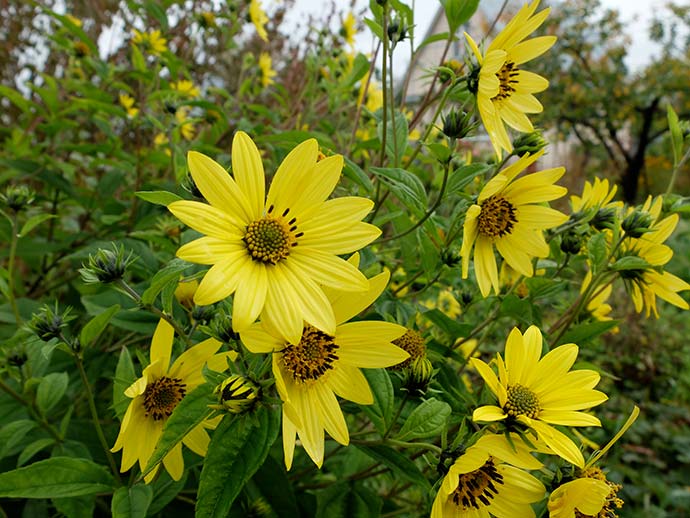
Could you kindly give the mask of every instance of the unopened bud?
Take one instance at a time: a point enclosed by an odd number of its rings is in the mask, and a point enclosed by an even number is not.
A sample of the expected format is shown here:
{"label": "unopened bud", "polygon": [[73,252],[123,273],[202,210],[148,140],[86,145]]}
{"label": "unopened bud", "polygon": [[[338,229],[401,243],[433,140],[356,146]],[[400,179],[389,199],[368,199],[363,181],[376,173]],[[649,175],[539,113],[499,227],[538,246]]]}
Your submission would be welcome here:
{"label": "unopened bud", "polygon": [[84,282],[91,284],[96,283],[111,283],[122,279],[126,270],[136,259],[132,252],[125,254],[124,246],[113,245],[112,250],[106,249],[100,249],[94,254],[89,256],[87,264],[79,270]]}
{"label": "unopened bud", "polygon": [[575,231],[568,231],[563,237],[561,241],[560,247],[563,252],[567,254],[575,255],[579,253],[582,247],[582,239],[580,235]]}
{"label": "unopened bud", "polygon": [[461,139],[465,137],[477,127],[477,123],[472,121],[472,115],[460,110],[452,110],[442,118],[442,131],[448,138],[457,139]]}
{"label": "unopened bud", "polygon": [[637,210],[635,210],[627,216],[623,221],[621,225],[622,228],[628,237],[637,238],[641,237],[645,233],[650,231],[650,227],[652,223],[652,217],[648,212]]}
{"label": "unopened bud", "polygon": [[240,375],[232,375],[215,388],[214,393],[218,398],[218,404],[214,408],[221,409],[231,413],[237,414],[244,413],[252,409],[259,399],[260,395],[260,388],[252,381]]}
{"label": "unopened bud", "polygon": [[430,360],[426,356],[415,358],[409,366],[406,372],[404,383],[404,387],[413,395],[422,395],[426,392],[433,377],[433,366]]}
{"label": "unopened bud", "polygon": [[389,39],[394,45],[402,41],[406,38],[407,34],[407,25],[397,19],[393,20],[387,28],[387,34]]}
{"label": "unopened bud", "polygon": [[6,188],[5,192],[0,194],[0,200],[8,206],[13,212],[18,213],[32,203],[34,199],[34,192],[28,187],[24,185],[11,185]]}
{"label": "unopened bud", "polygon": [[74,318],[70,314],[70,308],[67,308],[61,315],[56,305],[54,309],[49,306],[44,305],[38,312],[34,314],[28,324],[29,328],[42,340],[47,342],[54,338],[60,337],[62,333],[62,329],[66,327],[67,323]]}
{"label": "unopened bud", "polygon": [[601,230],[608,229],[613,230],[616,225],[617,219],[616,210],[610,207],[608,208],[600,208],[592,218],[590,221],[590,225],[596,229]]}
{"label": "unopened bud", "polygon": [[532,131],[534,132],[520,134],[513,142],[514,154],[518,156],[521,156],[527,153],[532,155],[544,148],[548,144],[539,131]]}
{"label": "unopened bud", "polygon": [[439,79],[443,84],[458,76],[462,71],[464,65],[456,60],[452,59],[447,61],[443,63],[439,69],[438,74]]}

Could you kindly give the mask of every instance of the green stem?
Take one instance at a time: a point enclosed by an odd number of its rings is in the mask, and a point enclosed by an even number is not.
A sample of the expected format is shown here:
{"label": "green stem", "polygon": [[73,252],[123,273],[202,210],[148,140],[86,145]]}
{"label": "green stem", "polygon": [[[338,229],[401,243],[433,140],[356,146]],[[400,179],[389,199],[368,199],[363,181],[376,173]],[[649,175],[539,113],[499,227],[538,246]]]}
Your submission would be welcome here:
{"label": "green stem", "polygon": [[83,364],[81,356],[75,352],[74,357],[77,366],[85,389],[92,420],[99,440],[109,463],[112,472],[118,484],[122,484],[120,474],[103,432],[91,388]]}
{"label": "green stem", "polygon": [[[391,112],[391,121],[393,128],[392,134],[393,138],[394,158],[394,167],[399,167],[398,156],[397,125],[395,110],[394,84],[393,67],[393,56],[394,46],[391,46],[389,52],[389,71],[390,97],[389,101]],[[384,82],[384,90],[386,86]],[[386,109],[385,105],[383,109]]]}
{"label": "green stem", "polygon": [[379,40],[371,60],[366,82],[363,86],[362,95],[362,102],[358,103],[357,109],[348,146],[348,151],[350,154],[354,143],[363,105],[364,105],[364,98],[366,97],[370,82],[375,68],[377,56],[381,46],[381,40]]}
{"label": "green stem", "polygon": [[410,395],[406,392],[397,410],[395,415],[391,421],[390,425],[383,435],[383,440],[387,439],[392,431],[395,424],[400,416],[405,405]]}
{"label": "green stem", "polygon": [[436,110],[431,121],[429,121],[424,134],[419,140],[417,145],[403,167],[407,169],[414,160],[427,140],[433,128],[435,123],[440,115],[451,90],[451,88],[447,88],[443,93]]}
{"label": "green stem", "polygon": [[8,271],[8,295],[10,304],[12,308],[17,326],[21,325],[23,321],[19,312],[18,306],[16,301],[14,289],[15,265],[16,250],[19,236],[18,233],[18,216],[16,212],[13,215],[11,233],[12,232],[9,256]]}
{"label": "green stem", "polygon": [[393,439],[386,439],[385,443],[388,444],[405,448],[421,448],[429,450],[434,452],[440,455],[442,453],[442,449],[438,446],[430,443],[420,442],[411,442],[401,441]]}
{"label": "green stem", "polygon": [[382,93],[383,101],[381,149],[379,159],[379,165],[382,166],[384,162],[387,136],[387,90],[386,86],[387,82],[387,64],[388,46],[389,42],[387,32],[387,21],[388,15],[387,4],[384,4],[383,9],[383,18],[382,22],[383,36],[382,71],[382,80],[383,86]]}
{"label": "green stem", "polygon": [[672,193],[674,185],[676,181],[679,170],[690,157],[690,147],[685,153],[679,162],[674,167],[671,178],[670,180],[665,195]]}

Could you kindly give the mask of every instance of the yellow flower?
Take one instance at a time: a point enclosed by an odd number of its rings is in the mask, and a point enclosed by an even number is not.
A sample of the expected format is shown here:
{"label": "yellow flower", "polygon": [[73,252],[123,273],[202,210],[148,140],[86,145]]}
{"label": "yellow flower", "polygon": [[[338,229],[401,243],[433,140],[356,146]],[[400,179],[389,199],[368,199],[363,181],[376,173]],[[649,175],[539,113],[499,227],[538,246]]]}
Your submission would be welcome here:
{"label": "yellow flower", "polygon": [[354,16],[352,12],[349,12],[345,19],[343,20],[341,33],[345,39],[346,43],[352,47],[354,46],[354,38],[357,32],[356,27],[356,21]]}
{"label": "yellow flower", "polygon": [[132,97],[126,94],[119,94],[119,101],[121,105],[126,111],[128,116],[132,118],[138,115],[139,109],[134,107],[135,101]]}
{"label": "yellow flower", "polygon": [[594,465],[628,429],[635,421],[639,415],[639,408],[636,406],[625,424],[604,448],[597,452],[577,474],[576,478],[562,484],[551,493],[548,502],[549,518],[573,518],[586,516],[593,517],[612,518],[617,516],[613,508],[621,508],[624,502],[616,495],[622,487],[618,484],[608,481],[602,470]]}
{"label": "yellow flower", "polygon": [[391,370],[402,370],[408,367],[411,363],[419,358],[426,358],[426,342],[423,336],[418,331],[411,329],[407,329],[403,335],[391,342],[409,354],[409,356],[406,360],[391,367]]}
{"label": "yellow flower", "polygon": [[567,193],[567,188],[553,185],[566,171],[561,167],[528,174],[516,180],[516,176],[533,163],[543,154],[543,150],[533,155],[525,155],[503,170],[488,182],[480,192],[476,203],[468,209],[464,225],[463,240],[461,251],[463,279],[468,277],[470,255],[474,246],[474,261],[475,275],[483,297],[489,296],[492,288],[499,294],[500,286],[497,265],[493,250],[495,246],[499,253],[512,269],[527,277],[533,276],[532,257],[548,257],[550,249],[543,236],[543,230],[554,227],[566,221],[568,217],[556,210],[541,204],[559,198]]}
{"label": "yellow flower", "polygon": [[531,132],[535,129],[525,113],[540,113],[544,108],[532,94],[545,90],[548,86],[548,81],[539,75],[522,69],[521,65],[543,54],[554,44],[557,38],[553,36],[544,36],[522,41],[542,24],[550,12],[550,7],[534,14],[540,0],[534,0],[531,4],[525,5],[488,46],[483,57],[475,41],[465,32],[465,36],[480,65],[476,87],[476,95],[480,116],[490,138],[496,153],[500,159],[503,150],[511,153],[512,145],[504,123],[521,132]]}
{"label": "yellow flower", "polygon": [[178,125],[181,134],[184,139],[189,141],[194,139],[196,133],[194,125],[188,118],[189,110],[187,107],[181,107],[176,110],[175,115]]}
{"label": "yellow flower", "polygon": [[157,147],[163,146],[168,144],[169,140],[166,134],[161,132],[155,135],[154,140],[154,145]]}
{"label": "yellow flower", "polygon": [[249,14],[251,22],[253,23],[260,38],[267,43],[268,40],[267,33],[265,26],[268,21],[268,17],[262,7],[260,0],[251,0],[249,7]]}
{"label": "yellow flower", "polygon": [[82,27],[82,20],[70,14],[66,14],[65,17],[72,23],[76,26],[78,27]]}
{"label": "yellow flower", "polygon": [[144,46],[152,55],[159,55],[167,51],[167,40],[161,36],[161,30],[155,30],[148,32],[141,32],[135,29],[134,30],[132,39],[133,43]]}
{"label": "yellow flower", "polygon": [[194,84],[191,80],[181,80],[180,81],[171,83],[171,88],[186,96],[191,97],[198,97],[200,93],[198,88]]}
{"label": "yellow flower", "polygon": [[[323,332],[309,324],[305,325],[298,340],[285,342],[278,328],[264,322],[256,323],[240,335],[242,341],[252,353],[273,353],[273,372],[279,394],[283,402],[283,444],[286,467],[290,470],[294,452],[295,434],[299,434],[302,445],[316,465],[322,467],[324,452],[324,430],[339,443],[345,445],[349,443],[348,428],[335,395],[365,406],[374,403],[373,396],[365,377],[358,368],[382,368],[397,364],[408,358],[408,353],[391,343],[406,332],[405,328],[397,324],[380,321],[368,321],[346,322],[375,301],[387,285],[390,275],[387,270],[370,279],[370,286],[367,292],[351,293],[328,290],[329,300],[325,302],[334,311],[336,326],[332,333]],[[355,264],[359,261],[356,255],[351,261]]]}
{"label": "yellow flower", "polygon": [[200,14],[200,20],[202,27],[209,28],[217,27],[215,14],[213,12],[205,11]]}
{"label": "yellow flower", "polygon": [[[598,289],[594,295],[587,303],[586,309],[593,318],[599,321],[609,321],[613,319],[608,315],[612,310],[611,305],[606,302],[612,293],[612,284],[608,284],[602,289]],[[581,294],[584,294],[591,282],[592,274],[590,270],[588,270],[582,283],[580,291]]]}
{"label": "yellow flower", "polygon": [[512,434],[510,443],[504,435],[487,434],[483,436],[453,463],[442,482],[433,504],[430,518],[488,518],[489,516],[519,518],[534,518],[534,512],[530,504],[541,500],[545,493],[545,486],[524,469],[540,469],[543,465],[531,455],[528,447],[516,434]]}
{"label": "yellow flower", "polygon": [[469,359],[498,401],[499,406],[489,405],[477,408],[473,414],[473,421],[486,422],[504,421],[520,423],[533,429],[541,440],[554,452],[574,465],[582,467],[585,463],[581,452],[571,439],[551,425],[576,426],[600,426],[600,421],[595,417],[582,411],[602,403],[608,398],[605,394],[593,389],[601,378],[597,372],[590,370],[569,371],[577,357],[579,347],[575,344],[566,344],[553,349],[540,360],[542,349],[542,334],[536,326],[530,326],[523,336],[517,328],[513,329],[508,337],[505,348],[505,362],[499,353],[496,358],[499,376],[484,362],[475,358]]}
{"label": "yellow flower", "polygon": [[184,307],[191,310],[194,306],[194,296],[199,284],[195,278],[191,280],[181,280],[175,290],[174,295],[177,301]]}
{"label": "yellow flower", "polygon": [[[132,399],[122,420],[120,432],[111,451],[123,450],[121,472],[128,471],[138,460],[141,471],[145,469],[159,439],[167,419],[185,395],[204,382],[201,369],[206,365],[212,370],[223,371],[227,368],[227,358],[234,360],[236,353],[232,352],[216,353],[222,344],[211,337],[181,354],[170,366],[174,330],[169,323],[161,319],[153,335],[150,352],[151,363],[144,369],[142,376],[125,391],[125,395]],[[174,480],[179,480],[183,474],[184,464],[182,453],[182,443],[202,457],[206,454],[209,438],[205,428],[214,426],[207,421],[192,429],[163,459],[163,465]],[[146,484],[152,480],[159,469],[159,465],[145,477]]]}
{"label": "yellow flower", "polygon": [[261,83],[264,88],[269,86],[274,83],[273,76],[274,78],[277,74],[272,68],[272,61],[270,55],[266,52],[262,52],[259,57],[258,63],[261,73]]}
{"label": "yellow flower", "polygon": [[281,331],[288,342],[300,343],[304,321],[330,335],[335,332],[336,318],[323,290],[324,285],[347,291],[367,291],[369,282],[358,269],[337,256],[359,250],[380,235],[379,228],[360,221],[373,208],[373,201],[358,197],[346,197],[327,200],[339,180],[343,164],[342,155],[334,155],[317,162],[318,142],[313,138],[295,147],[285,158],[275,174],[266,198],[264,172],[260,154],[254,143],[246,133],[238,131],[232,141],[232,178],[222,166],[206,156],[193,151],[188,154],[189,168],[195,183],[209,204],[192,201],[176,201],[167,206],[181,221],[206,236],[180,247],[177,256],[190,262],[213,265],[202,280],[195,296],[197,305],[209,305],[233,294],[233,326],[238,333],[246,330],[260,315],[263,322]]}
{"label": "yellow flower", "polygon": [[624,204],[620,201],[612,202],[617,190],[617,184],[612,184],[610,188],[608,179],[602,179],[595,177],[594,182],[585,181],[582,196],[573,195],[570,197],[572,210],[574,212],[584,211],[588,209],[594,208],[598,209],[603,208],[622,208]]}
{"label": "yellow flower", "polygon": [[689,309],[688,303],[677,292],[690,289],[690,284],[669,272],[663,271],[662,267],[669,262],[673,255],[673,250],[663,243],[672,233],[675,229],[679,220],[678,214],[672,214],[659,221],[663,201],[661,196],[653,199],[649,196],[642,208],[642,212],[648,212],[652,218],[650,229],[639,238],[626,238],[621,247],[620,257],[637,256],[649,262],[650,268],[623,270],[619,272],[624,281],[626,289],[632,297],[635,309],[638,313],[645,309],[647,318],[652,313],[658,318],[656,303],[657,296],[682,309]]}

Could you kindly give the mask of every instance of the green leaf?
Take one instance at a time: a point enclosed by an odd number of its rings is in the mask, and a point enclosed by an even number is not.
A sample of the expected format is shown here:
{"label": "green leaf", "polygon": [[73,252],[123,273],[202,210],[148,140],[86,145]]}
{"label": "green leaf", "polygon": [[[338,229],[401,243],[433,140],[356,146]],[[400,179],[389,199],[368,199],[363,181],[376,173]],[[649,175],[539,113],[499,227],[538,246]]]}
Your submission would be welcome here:
{"label": "green leaf", "polygon": [[464,165],[453,171],[449,176],[446,192],[447,195],[463,193],[466,186],[472,182],[477,176],[484,174],[492,168],[488,164],[480,163],[475,163],[477,164]]}
{"label": "green leaf", "polygon": [[679,120],[677,115],[669,103],[667,106],[667,116],[671,139],[674,161],[674,166],[677,166],[680,161],[683,151],[683,138],[682,131],[679,124]]}
{"label": "green leaf", "polygon": [[462,24],[469,20],[476,10],[479,4],[479,0],[441,0],[441,3],[444,9],[450,30],[450,34],[454,34]]}
{"label": "green leaf", "polygon": [[607,253],[607,246],[605,234],[600,232],[591,237],[588,241],[587,246],[587,251],[592,269],[594,274],[600,271],[606,261]]}
{"label": "green leaf", "polygon": [[317,507],[316,518],[379,518],[382,505],[382,501],[377,495],[360,483],[350,484],[335,484],[328,488],[321,491],[317,494]]}
{"label": "green leaf", "polygon": [[[386,126],[386,153],[389,159],[396,165],[400,164],[402,158],[406,150],[408,143],[408,137],[409,131],[407,119],[403,113],[396,110],[395,113],[394,122],[388,118]],[[383,124],[381,121],[377,128],[377,132],[379,140],[383,141]]]}
{"label": "green leaf", "polygon": [[31,217],[25,222],[20,231],[18,237],[23,237],[29,233],[35,227],[45,221],[49,219],[55,218],[56,216],[52,214],[38,214]]}
{"label": "green leaf", "polygon": [[196,506],[196,518],[224,518],[228,513],[232,504],[247,480],[251,478],[264,461],[279,432],[280,425],[280,410],[261,407],[253,414],[234,417],[225,417],[214,432],[208,450],[201,473]]}
{"label": "green leaf", "polygon": [[529,300],[521,298],[514,294],[508,294],[501,302],[500,311],[499,316],[508,316],[527,324],[531,324],[534,320],[532,303]]}
{"label": "green leaf", "polygon": [[428,481],[413,461],[409,459],[406,455],[388,446],[372,444],[374,445],[357,445],[356,447],[373,459],[383,463],[393,471],[395,475],[414,484],[418,488],[424,491],[430,491],[431,487]]}
{"label": "green leaf", "polygon": [[434,276],[438,271],[440,267],[440,254],[438,249],[427,233],[424,228],[418,228],[416,234],[418,246],[418,253],[422,267],[430,278]]}
{"label": "green leaf", "polygon": [[132,59],[132,64],[135,70],[142,72],[146,72],[147,68],[145,59],[142,53],[139,49],[137,45],[131,45]]}
{"label": "green leaf", "polygon": [[279,518],[293,518],[300,515],[292,485],[283,464],[268,456],[265,461],[252,478],[253,482],[263,498],[269,503]]}
{"label": "green leaf", "polygon": [[418,217],[422,217],[425,213],[427,209],[427,195],[423,184],[417,176],[410,172],[400,168],[386,168],[372,167],[371,171],[375,174],[388,185],[391,191],[402,203]]}
{"label": "green leaf", "polygon": [[59,373],[51,373],[42,378],[37,390],[36,403],[42,413],[45,414],[53,408],[58,403],[65,393],[69,382],[69,375],[65,372]]}
{"label": "green leaf", "polygon": [[432,398],[421,403],[410,415],[397,435],[396,439],[404,441],[408,441],[412,439],[423,438],[439,434],[451,412],[451,407],[446,403]]}
{"label": "green leaf", "polygon": [[43,439],[38,439],[27,446],[22,451],[19,456],[17,462],[17,466],[20,467],[25,464],[35,455],[42,450],[54,444],[56,439],[48,438],[41,438]]}
{"label": "green leaf", "polygon": [[170,203],[182,200],[182,198],[175,194],[170,192],[164,191],[138,191],[134,193],[137,197],[153,204],[162,205],[167,207]]}
{"label": "green leaf", "polygon": [[27,112],[34,103],[33,103],[28,100],[19,92],[9,87],[4,85],[0,85],[0,96],[6,97],[16,106],[23,112]]}
{"label": "green leaf", "polygon": [[123,347],[116,367],[115,376],[113,382],[113,406],[115,413],[119,419],[122,419],[129,404],[132,400],[124,395],[125,390],[137,379],[131,357],[127,348]]}
{"label": "green leaf", "polygon": [[26,419],[21,419],[5,425],[0,429],[0,459],[1,459],[10,454],[13,449],[22,442],[27,433],[36,427],[36,422]]}
{"label": "green leaf", "polygon": [[153,303],[160,292],[164,289],[166,285],[174,281],[176,285],[180,278],[180,273],[189,267],[189,263],[180,259],[173,259],[170,263],[155,274],[151,281],[150,287],[146,289],[142,295],[141,300],[144,305],[148,305]]}
{"label": "green leaf", "polygon": [[150,486],[143,484],[138,484],[131,487],[121,487],[114,493],[111,504],[111,513],[113,518],[145,518],[153,497],[153,490]]}
{"label": "green leaf", "polygon": [[114,482],[108,471],[102,466],[84,458],[60,457],[53,457],[30,465],[0,474],[0,498],[56,498],[80,496],[97,493],[110,493],[113,489]]}
{"label": "green leaf", "polygon": [[52,502],[56,509],[66,518],[92,518],[94,515],[96,496],[97,495],[93,494],[79,497],[59,498],[53,498]]}
{"label": "green leaf", "polygon": [[453,344],[457,338],[467,336],[472,331],[473,326],[469,324],[461,324],[456,320],[449,317],[441,311],[437,309],[433,309],[422,313],[422,316],[429,320],[442,330],[448,336]]}
{"label": "green leaf", "polygon": [[616,327],[620,323],[616,320],[612,320],[608,321],[598,321],[579,324],[567,331],[559,341],[559,343],[575,343],[580,345],[591,340]]}
{"label": "green leaf", "polygon": [[378,39],[382,39],[383,37],[383,30],[380,24],[375,21],[375,20],[367,18],[365,18],[364,23],[369,27],[372,32]]}
{"label": "green leaf", "polygon": [[425,46],[438,41],[442,41],[448,39],[450,36],[448,32],[441,32],[443,33],[434,34],[425,39],[415,50],[415,52],[419,52]]}
{"label": "green leaf", "polygon": [[194,428],[205,420],[213,411],[207,406],[214,401],[212,399],[213,385],[206,383],[199,386],[181,400],[167,420],[160,438],[144,472],[144,476],[151,472],[154,468],[165,456],[177,444]]}
{"label": "green leaf", "polygon": [[393,387],[388,372],[383,369],[363,369],[362,371],[368,382],[372,392],[374,400],[373,405],[361,405],[361,408],[369,417],[379,433],[383,435],[390,425],[394,408],[394,396]]}
{"label": "green leaf", "polygon": [[631,270],[644,270],[648,269],[651,265],[644,259],[640,257],[636,256],[624,256],[617,260],[611,267],[614,271]]}
{"label": "green leaf", "polygon": [[89,346],[98,339],[112,318],[121,308],[119,304],[115,304],[103,312],[91,319],[82,329],[80,333],[80,342],[83,348]]}

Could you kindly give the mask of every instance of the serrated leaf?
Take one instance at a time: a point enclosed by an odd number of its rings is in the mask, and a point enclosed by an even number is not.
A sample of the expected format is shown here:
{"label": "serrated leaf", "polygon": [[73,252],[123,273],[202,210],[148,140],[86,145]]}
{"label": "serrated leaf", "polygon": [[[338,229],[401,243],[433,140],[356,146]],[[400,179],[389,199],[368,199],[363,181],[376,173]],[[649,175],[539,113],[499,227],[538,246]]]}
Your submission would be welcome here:
{"label": "serrated leaf", "polygon": [[233,502],[248,479],[252,477],[264,460],[277,436],[280,426],[280,410],[261,407],[251,415],[224,418],[214,432],[202,469],[196,503],[196,518],[222,518],[226,517]]}
{"label": "serrated leaf", "polygon": [[153,303],[158,295],[165,287],[169,283],[174,281],[176,284],[180,277],[181,272],[190,267],[189,263],[180,259],[173,259],[170,263],[155,274],[151,281],[149,288],[146,289],[142,295],[141,300],[143,304],[147,305]]}
{"label": "serrated leaf", "polygon": [[433,309],[423,313],[421,315],[433,323],[449,336],[450,339],[453,343],[457,338],[466,336],[473,330],[473,326],[469,324],[461,324],[456,320],[449,317],[441,311],[437,309]]}
{"label": "serrated leaf", "polygon": [[429,482],[412,460],[411,460],[404,454],[388,446],[373,444],[371,445],[357,445],[356,447],[373,459],[378,461],[384,464],[392,470],[394,474],[405,480],[412,482],[417,487],[428,492],[431,488]]}
{"label": "serrated leaf", "polygon": [[167,420],[160,438],[144,472],[144,476],[151,472],[158,463],[162,461],[165,456],[178,443],[194,428],[205,420],[213,411],[207,406],[212,403],[212,393],[214,387],[210,384],[206,383],[199,386],[185,396],[175,408],[173,412]]}
{"label": "serrated leaf", "polygon": [[104,467],[89,460],[81,458],[63,457],[53,457],[30,465],[0,474],[0,497],[7,498],[55,498],[72,497],[98,493],[110,493],[113,489],[114,481],[109,473]]}
{"label": "serrated leaf", "polygon": [[1,459],[8,455],[11,451],[13,449],[22,442],[27,433],[36,427],[36,422],[26,419],[21,419],[7,424],[0,428],[0,459]]}
{"label": "serrated leaf", "polygon": [[115,376],[113,380],[113,406],[115,413],[119,419],[122,419],[129,404],[132,400],[124,394],[125,390],[137,379],[131,357],[127,348],[123,347],[116,367]]}
{"label": "serrated leaf", "polygon": [[508,294],[501,302],[499,316],[508,316],[526,324],[530,324],[534,321],[532,304],[529,300],[521,298],[513,294]]}
{"label": "serrated leaf", "polygon": [[395,438],[402,441],[408,441],[412,439],[423,438],[439,434],[451,412],[451,407],[446,403],[432,398],[421,403],[409,416],[401,429]]}
{"label": "serrated leaf", "polygon": [[388,372],[382,369],[363,369],[362,371],[368,382],[373,395],[374,401],[373,405],[361,405],[361,408],[369,417],[379,433],[383,435],[390,424],[394,407],[394,396],[393,387]]}
{"label": "serrated leaf", "polygon": [[182,200],[182,198],[175,194],[167,191],[138,191],[133,193],[139,198],[148,202],[159,205],[166,206],[173,202]]}
{"label": "serrated leaf", "polygon": [[115,304],[103,312],[91,319],[82,329],[80,333],[80,343],[84,348],[89,346],[98,339],[112,318],[121,308],[119,304]]}
{"label": "serrated leaf", "polygon": [[65,393],[69,382],[69,375],[65,372],[59,373],[51,373],[42,378],[38,387],[36,397],[36,404],[44,415],[48,412],[58,403]]}
{"label": "serrated leaf", "polygon": [[52,214],[38,214],[29,218],[24,224],[21,229],[19,233],[19,237],[23,237],[25,236],[38,225],[45,221],[49,219],[55,218],[56,216]]}
{"label": "serrated leaf", "polygon": [[111,514],[113,518],[145,518],[153,497],[153,491],[150,486],[143,484],[138,484],[131,487],[120,487],[114,494],[111,503]]}

